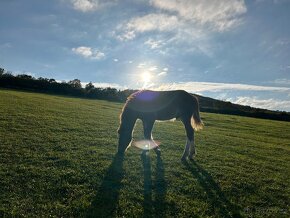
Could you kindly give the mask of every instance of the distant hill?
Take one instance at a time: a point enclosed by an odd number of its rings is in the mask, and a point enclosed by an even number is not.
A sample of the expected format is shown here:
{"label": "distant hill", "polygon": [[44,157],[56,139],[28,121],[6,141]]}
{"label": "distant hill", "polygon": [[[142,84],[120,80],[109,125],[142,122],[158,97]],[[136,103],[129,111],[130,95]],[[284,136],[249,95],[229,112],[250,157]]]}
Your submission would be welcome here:
{"label": "distant hill", "polygon": [[198,97],[200,104],[200,110],[204,112],[208,112],[225,114],[238,115],[252,117],[267,119],[279,120],[286,121],[290,121],[290,113],[288,112],[275,111],[264,109],[256,108],[249,106],[245,106],[225,101],[213,99],[213,98],[201,96],[199,95],[194,95]]}
{"label": "distant hill", "polygon": [[[35,78],[29,75],[23,74],[14,76],[11,72],[7,72],[2,68],[0,68],[0,87],[31,91],[36,92],[48,93],[60,95],[66,95],[84,98],[99,99],[120,102],[125,102],[128,96],[138,90],[133,90],[129,89],[125,90],[118,90],[114,88],[102,88],[96,87],[90,82],[83,89],[80,80],[76,79],[67,82],[63,81],[58,83],[55,79],[41,78]],[[232,103],[198,95],[196,95],[199,99],[201,112],[207,112],[236,115],[246,116],[267,119],[286,121],[290,121],[290,112],[274,111],[250,107],[251,106],[244,106]]]}

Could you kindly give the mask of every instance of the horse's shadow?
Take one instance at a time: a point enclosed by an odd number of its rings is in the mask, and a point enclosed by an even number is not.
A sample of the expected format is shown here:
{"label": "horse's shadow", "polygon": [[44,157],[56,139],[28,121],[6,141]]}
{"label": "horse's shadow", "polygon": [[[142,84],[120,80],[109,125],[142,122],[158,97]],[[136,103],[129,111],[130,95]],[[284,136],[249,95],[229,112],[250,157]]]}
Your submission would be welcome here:
{"label": "horse's shadow", "polygon": [[[143,153],[141,157],[143,168],[143,177],[144,181],[143,188],[143,217],[164,217],[169,214],[174,215],[174,211],[177,209],[174,204],[170,204],[166,202],[167,184],[164,175],[164,169],[163,162],[160,156],[157,156],[156,166],[153,168],[151,163],[150,156]],[[118,208],[119,196],[122,185],[122,180],[124,176],[123,162],[124,158],[122,155],[115,155],[115,156],[111,164],[107,170],[103,180],[91,205],[86,214],[86,217],[114,217],[118,216]],[[210,212],[214,215],[218,215],[221,217],[241,217],[240,212],[240,208],[229,201],[219,186],[214,180],[210,174],[198,164],[194,161],[189,162],[185,161],[182,162],[185,167],[196,179],[207,195],[207,199],[210,205]],[[119,208],[121,213],[122,208]]]}
{"label": "horse's shadow", "polygon": [[[103,180],[92,203],[86,214],[86,217],[118,217],[118,207],[119,197],[120,191],[122,187],[122,180],[124,177],[124,173],[123,164],[124,156],[116,154],[111,164],[107,170]],[[165,209],[166,183],[164,177],[164,169],[162,160],[160,156],[157,157],[157,159],[155,171],[154,182],[152,181],[151,162],[149,155],[148,156],[143,152],[141,156],[143,167],[144,184],[143,197],[144,197],[143,204],[143,217],[159,217],[165,214]],[[154,200],[152,199],[154,194]]]}
{"label": "horse's shadow", "polygon": [[124,156],[116,154],[113,160],[106,173],[101,185],[98,190],[96,195],[86,215],[86,217],[112,217],[116,216],[116,212],[118,204],[119,198],[119,193],[122,186],[121,182],[124,176],[123,164]]}
{"label": "horse's shadow", "polygon": [[240,208],[229,201],[223,192],[220,187],[214,180],[210,174],[197,163],[193,160],[189,162],[185,161],[182,161],[183,164],[192,174],[197,180],[199,184],[203,189],[205,192],[207,196],[207,198],[210,204],[210,207],[211,213],[215,214],[219,214],[220,217],[242,217],[240,213]]}
{"label": "horse's shadow", "polygon": [[164,169],[163,162],[160,155],[157,156],[157,160],[156,164],[154,180],[152,180],[151,162],[150,157],[146,152],[143,152],[141,156],[143,166],[144,180],[144,189],[143,194],[144,198],[143,205],[143,217],[164,217],[167,207],[167,205],[165,201],[166,192],[167,188],[167,184],[164,177]]}

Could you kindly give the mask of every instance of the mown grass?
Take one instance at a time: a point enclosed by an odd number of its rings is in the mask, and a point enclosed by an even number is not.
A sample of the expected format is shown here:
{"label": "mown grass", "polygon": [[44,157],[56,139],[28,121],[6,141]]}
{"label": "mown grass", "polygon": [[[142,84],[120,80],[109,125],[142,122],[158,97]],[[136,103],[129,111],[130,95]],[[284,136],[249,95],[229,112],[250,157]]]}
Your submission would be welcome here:
{"label": "mown grass", "polygon": [[[117,141],[118,118],[122,104],[103,101],[72,98],[7,90],[0,90],[0,217],[20,216],[27,217],[229,217],[289,217],[290,187],[290,123],[242,117],[205,113],[201,113],[206,128],[196,134],[197,154],[195,161],[180,162],[185,142],[185,133],[181,122],[164,122],[155,124],[153,136],[161,142],[162,156],[158,159],[154,152],[141,156],[141,150],[131,147],[123,158],[115,156]],[[142,138],[141,122],[138,122],[134,134],[135,138]]]}

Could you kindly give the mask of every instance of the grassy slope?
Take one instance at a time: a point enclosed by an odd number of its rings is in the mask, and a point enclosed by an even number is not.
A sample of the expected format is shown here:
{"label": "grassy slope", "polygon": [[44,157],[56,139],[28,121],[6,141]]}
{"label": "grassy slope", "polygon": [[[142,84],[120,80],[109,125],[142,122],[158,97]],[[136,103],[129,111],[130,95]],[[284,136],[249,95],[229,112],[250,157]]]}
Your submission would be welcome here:
{"label": "grassy slope", "polygon": [[[158,159],[153,152],[142,158],[139,149],[133,147],[129,149],[123,161],[115,155],[117,140],[118,117],[122,105],[104,101],[80,99],[4,90],[0,90],[0,215],[12,215],[32,217],[46,216],[113,216],[138,217],[142,216],[183,217],[228,217],[233,216],[278,217],[289,217],[290,187],[289,181],[290,171],[290,123],[216,114],[201,113],[206,126],[204,130],[196,134],[197,154],[196,161],[183,163],[180,161],[185,141],[185,134],[181,122],[168,122],[156,123],[153,135],[161,141],[162,157]],[[134,136],[141,137],[141,124],[139,121]]]}

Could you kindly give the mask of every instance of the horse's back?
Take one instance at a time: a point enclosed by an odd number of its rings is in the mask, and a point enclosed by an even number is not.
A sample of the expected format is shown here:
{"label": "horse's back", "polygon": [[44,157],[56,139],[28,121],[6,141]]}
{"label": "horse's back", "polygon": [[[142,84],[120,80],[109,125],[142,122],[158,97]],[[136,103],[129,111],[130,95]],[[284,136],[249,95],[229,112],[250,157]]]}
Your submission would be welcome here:
{"label": "horse's back", "polygon": [[165,120],[180,117],[188,107],[191,107],[192,101],[193,96],[183,90],[165,91],[159,91],[143,90],[132,94],[128,99],[126,103],[126,107],[133,113],[137,114],[138,118],[147,117],[151,117],[155,119],[161,120]]}

